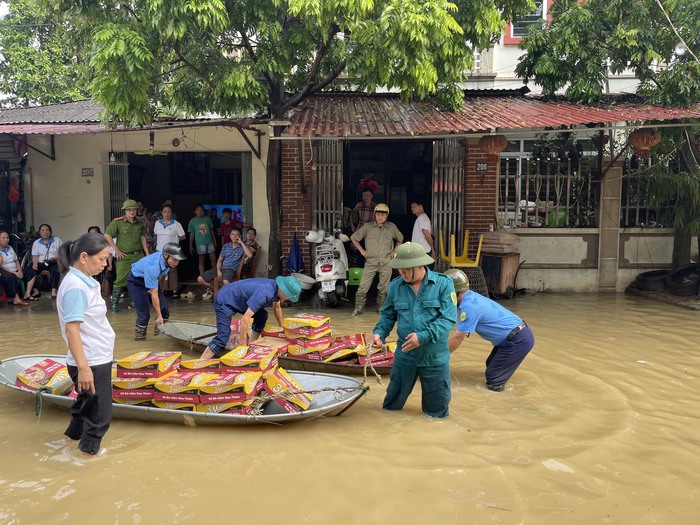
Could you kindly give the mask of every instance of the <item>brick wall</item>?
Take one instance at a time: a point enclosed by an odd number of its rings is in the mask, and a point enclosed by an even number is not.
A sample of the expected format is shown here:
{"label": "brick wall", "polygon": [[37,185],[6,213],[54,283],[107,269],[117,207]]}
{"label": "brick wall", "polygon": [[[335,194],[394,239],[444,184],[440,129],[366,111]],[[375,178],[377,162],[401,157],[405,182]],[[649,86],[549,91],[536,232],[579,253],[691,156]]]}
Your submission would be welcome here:
{"label": "brick wall", "polygon": [[[496,208],[498,160],[488,160],[488,154],[479,148],[477,139],[468,140],[466,160],[466,182],[464,186],[464,211],[464,227],[470,229],[469,248],[469,253],[472,258],[476,255],[479,235],[489,230],[489,225],[496,225]],[[476,171],[477,163],[487,163],[487,171]]]}
{"label": "brick wall", "polygon": [[[294,235],[296,232],[300,250],[304,261],[306,275],[310,275],[310,244],[303,239],[305,234],[311,227],[311,209],[312,173],[313,167],[310,162],[312,158],[309,142],[304,142],[304,151],[302,156],[302,141],[284,141],[282,145],[281,162],[282,177],[281,186],[281,210],[282,216],[281,225],[282,229],[280,237],[282,245],[282,268],[284,269],[292,244]],[[302,170],[305,175],[302,180]]]}

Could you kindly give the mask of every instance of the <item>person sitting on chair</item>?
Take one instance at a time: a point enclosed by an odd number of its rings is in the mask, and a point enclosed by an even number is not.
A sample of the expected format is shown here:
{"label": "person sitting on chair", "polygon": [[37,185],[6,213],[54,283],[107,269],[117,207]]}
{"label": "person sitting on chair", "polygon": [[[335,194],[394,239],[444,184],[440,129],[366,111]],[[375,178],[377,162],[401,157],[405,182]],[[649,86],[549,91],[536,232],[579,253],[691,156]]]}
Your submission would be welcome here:
{"label": "person sitting on chair", "polygon": [[214,285],[210,283],[217,279],[224,284],[234,281],[237,274],[239,265],[242,264],[243,257],[252,257],[252,253],[250,249],[242,240],[242,234],[240,228],[233,228],[229,233],[230,242],[225,244],[217,260],[216,267],[206,271],[197,278],[198,283],[209,289],[202,296],[203,300],[208,300],[212,298],[214,294]]}
{"label": "person sitting on chair", "polygon": [[32,258],[32,269],[39,274],[44,271],[49,271],[49,285],[51,289],[51,298],[56,300],[56,296],[60,278],[60,274],[58,269],[57,254],[62,241],[59,237],[53,235],[51,226],[48,224],[42,224],[39,229],[40,238],[33,243],[31,252]]}
{"label": "person sitting on chair", "polygon": [[5,292],[7,302],[15,305],[22,306],[28,305],[28,301],[37,299],[26,297],[21,299],[19,293],[21,290],[19,280],[25,279],[25,282],[29,282],[33,284],[35,274],[30,268],[28,272],[31,275],[25,276],[20,265],[15,251],[9,244],[9,236],[8,232],[4,230],[0,230],[0,283]]}
{"label": "person sitting on chair", "polygon": [[243,267],[241,273],[241,279],[254,277],[254,265],[256,256],[260,249],[259,244],[255,241],[257,232],[254,227],[249,227],[246,233],[246,244],[252,253],[252,257],[245,256],[243,262]]}

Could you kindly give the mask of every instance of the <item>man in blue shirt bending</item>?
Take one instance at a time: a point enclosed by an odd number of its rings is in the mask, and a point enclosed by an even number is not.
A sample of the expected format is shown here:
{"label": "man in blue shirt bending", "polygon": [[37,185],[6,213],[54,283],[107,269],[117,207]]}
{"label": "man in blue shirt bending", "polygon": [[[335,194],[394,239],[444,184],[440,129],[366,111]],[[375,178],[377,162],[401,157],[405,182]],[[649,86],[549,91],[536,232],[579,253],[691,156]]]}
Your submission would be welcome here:
{"label": "man in blue shirt bending", "polygon": [[380,319],[373,331],[372,341],[375,347],[381,346],[393,328],[397,324],[398,343],[383,408],[390,410],[401,410],[414,387],[416,380],[420,377],[422,392],[422,409],[425,414],[438,418],[448,417],[451,397],[450,356],[448,341],[450,331],[454,326],[457,312],[455,291],[451,279],[428,268],[434,261],[419,243],[407,242],[397,249],[396,256],[390,263],[391,267],[398,269],[400,276],[392,280],[388,289],[388,294],[380,313]]}
{"label": "man in blue shirt bending", "polygon": [[176,267],[180,261],[187,258],[178,243],[167,243],[163,248],[162,252],[156,252],[141,259],[133,264],[126,280],[128,289],[137,311],[137,316],[135,328],[135,341],[141,341],[146,339],[147,326],[150,319],[150,303],[154,307],[156,314],[156,334],[158,325],[163,324],[169,317],[169,311],[167,301],[159,285],[159,278],[168,274],[171,268]]}

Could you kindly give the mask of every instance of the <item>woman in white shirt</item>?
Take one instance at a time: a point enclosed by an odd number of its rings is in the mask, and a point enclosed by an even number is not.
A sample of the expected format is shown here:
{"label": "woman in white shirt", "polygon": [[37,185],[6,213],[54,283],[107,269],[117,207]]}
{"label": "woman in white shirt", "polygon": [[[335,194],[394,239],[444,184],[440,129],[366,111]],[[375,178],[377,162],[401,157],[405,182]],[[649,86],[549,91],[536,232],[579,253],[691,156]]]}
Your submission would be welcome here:
{"label": "woman in white shirt", "polygon": [[40,275],[45,270],[49,272],[49,281],[51,289],[51,297],[55,300],[60,278],[57,261],[58,250],[62,243],[61,239],[53,235],[51,226],[47,224],[42,224],[39,229],[40,238],[35,241],[32,246],[32,269]]}
{"label": "woman in white shirt", "polygon": [[69,374],[75,385],[77,397],[71,409],[72,418],[64,435],[79,441],[78,448],[85,453],[96,455],[99,451],[102,439],[110,426],[112,414],[111,370],[114,350],[115,334],[106,316],[107,308],[98,283],[92,276],[99,274],[106,266],[109,255],[109,246],[104,236],[88,232],[75,241],[70,241],[61,246],[58,253],[60,269],[67,272],[58,290],[57,307],[61,331],[68,348],[66,362]]}
{"label": "woman in white shirt", "polygon": [[[173,218],[172,206],[164,203],[161,213],[162,217],[155,221],[153,229],[157,239],[156,246],[156,251],[161,251],[165,245],[172,242],[179,245],[180,241],[185,239],[185,233],[181,224]],[[161,286],[166,296],[170,296],[175,298],[179,297],[178,288],[178,280],[177,267],[172,267],[167,276],[162,279]]]}

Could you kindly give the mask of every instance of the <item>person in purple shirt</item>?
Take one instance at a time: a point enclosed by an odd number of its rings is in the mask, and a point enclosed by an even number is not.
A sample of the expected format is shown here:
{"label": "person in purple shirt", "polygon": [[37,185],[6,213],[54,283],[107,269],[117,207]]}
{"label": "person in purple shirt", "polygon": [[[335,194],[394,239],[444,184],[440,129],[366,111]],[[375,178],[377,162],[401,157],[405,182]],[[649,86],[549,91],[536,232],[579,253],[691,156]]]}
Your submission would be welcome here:
{"label": "person in purple shirt", "polygon": [[275,279],[253,278],[234,282],[223,286],[214,299],[214,308],[216,316],[217,334],[204,351],[200,359],[210,359],[218,357],[225,350],[231,334],[231,318],[237,314],[243,314],[240,324],[240,344],[244,346],[248,344],[248,331],[252,319],[252,332],[251,341],[257,339],[264,327],[268,317],[268,313],[265,309],[271,305],[279,326],[283,325],[282,311],[280,302],[287,300],[297,303],[301,292],[301,284],[295,276],[279,276]]}

